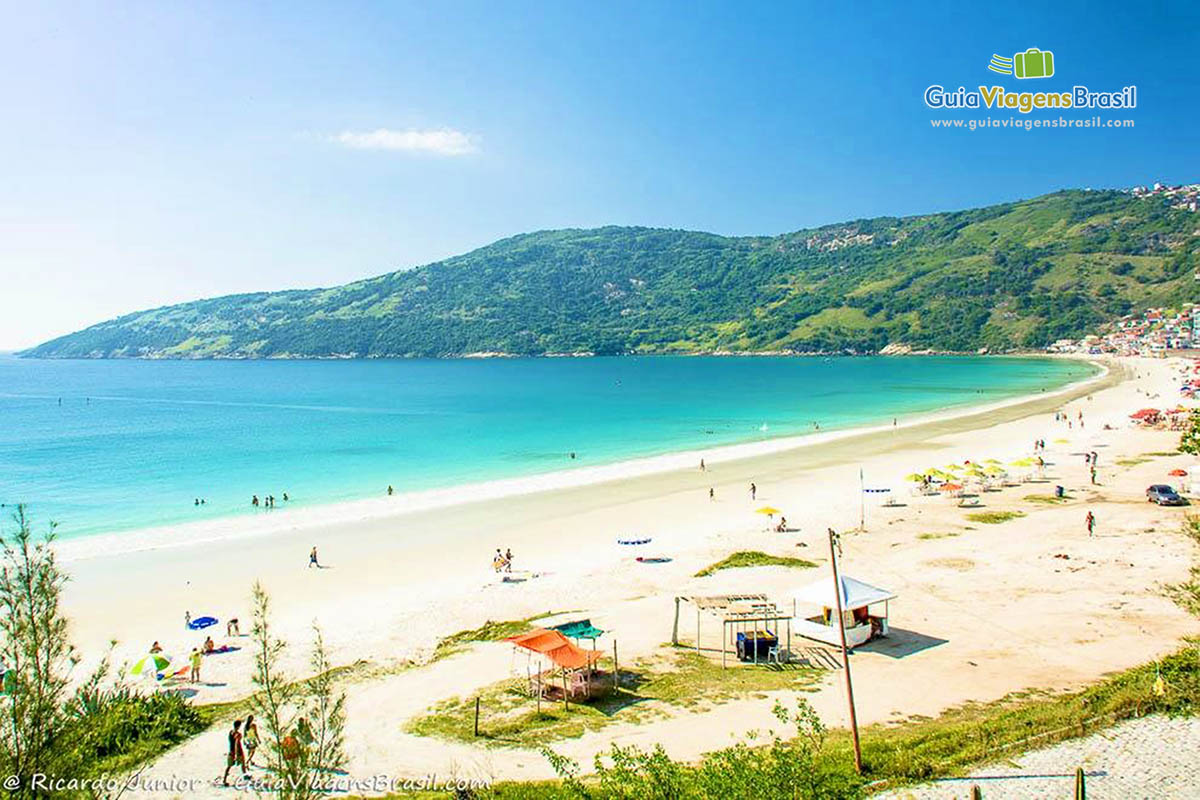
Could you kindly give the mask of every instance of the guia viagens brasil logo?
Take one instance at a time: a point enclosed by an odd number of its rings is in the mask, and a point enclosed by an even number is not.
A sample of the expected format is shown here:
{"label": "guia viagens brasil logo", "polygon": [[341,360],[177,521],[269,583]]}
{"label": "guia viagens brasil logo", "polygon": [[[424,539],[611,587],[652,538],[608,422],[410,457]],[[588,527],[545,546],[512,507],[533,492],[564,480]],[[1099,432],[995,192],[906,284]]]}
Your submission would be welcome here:
{"label": "guia viagens brasil logo", "polygon": [[[934,84],[925,89],[924,100],[927,107],[941,109],[980,109],[1013,110],[1023,114],[1046,109],[1110,109],[1137,108],[1137,86],[1130,85],[1116,91],[1093,91],[1085,85],[1076,85],[1056,91],[1011,91],[1000,85],[980,85],[972,91],[961,85],[954,90],[946,90],[942,84]],[[988,70],[1020,80],[1053,78],[1056,74],[1056,62],[1053,52],[1032,47],[1008,57],[994,53],[987,65]]]}

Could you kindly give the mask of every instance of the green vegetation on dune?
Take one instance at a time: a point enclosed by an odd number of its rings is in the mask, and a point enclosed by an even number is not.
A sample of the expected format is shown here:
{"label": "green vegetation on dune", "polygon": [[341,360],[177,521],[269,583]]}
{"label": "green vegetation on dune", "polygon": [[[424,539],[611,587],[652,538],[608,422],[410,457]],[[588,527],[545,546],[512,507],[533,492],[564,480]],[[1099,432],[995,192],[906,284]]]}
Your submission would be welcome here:
{"label": "green vegetation on dune", "polygon": [[488,351],[522,354],[558,353],[709,352],[720,350],[875,351],[890,343],[953,351],[1039,347],[1062,337],[1080,335],[1131,309],[1197,299],[1197,218],[1189,212],[1171,209],[1161,201],[1109,191],[1065,191],[1033,199],[960,212],[855,221],[771,237],[727,237],[690,231],[616,227],[546,231],[516,236],[445,261],[332,288],[229,296],[134,313],[46,343],[25,352],[38,357],[139,357],[196,358],[449,356]]}
{"label": "green vegetation on dune", "polygon": [[996,511],[994,512],[980,512],[968,514],[967,519],[971,521],[987,524],[999,524],[1014,519],[1026,516],[1024,512],[1018,511]]}
{"label": "green vegetation on dune", "polygon": [[725,569],[767,566],[780,566],[792,568],[807,568],[816,567],[815,563],[804,559],[782,556],[776,556],[757,551],[738,551],[724,559],[709,566],[697,572],[694,577],[705,577]]}
{"label": "green vegetation on dune", "polygon": [[[751,666],[737,663],[731,656],[729,669],[723,669],[719,659],[680,648],[653,664],[642,662],[621,670],[621,687],[585,703],[572,703],[566,710],[560,702],[542,701],[540,714],[535,700],[528,695],[523,678],[505,680],[491,685],[470,696],[447,699],[432,706],[427,714],[411,719],[405,729],[417,735],[509,746],[540,746],[558,739],[579,737],[586,732],[616,723],[636,724],[653,717],[662,718],[671,708],[695,708],[714,705],[738,697],[769,691],[809,689],[821,679],[823,671],[808,667]],[[480,738],[474,737],[474,713],[476,696],[481,700]]]}

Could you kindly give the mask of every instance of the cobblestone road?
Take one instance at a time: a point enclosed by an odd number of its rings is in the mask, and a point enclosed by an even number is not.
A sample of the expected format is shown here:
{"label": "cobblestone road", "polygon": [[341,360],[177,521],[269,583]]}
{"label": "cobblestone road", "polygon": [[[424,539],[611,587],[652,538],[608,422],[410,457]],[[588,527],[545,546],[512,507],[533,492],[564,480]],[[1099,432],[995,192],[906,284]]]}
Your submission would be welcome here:
{"label": "cobblestone road", "polygon": [[1073,798],[1075,768],[1082,766],[1087,774],[1086,787],[1088,800],[1167,800],[1200,798],[1200,718],[1183,718],[1148,717],[1129,721],[1091,736],[1023,754],[1008,761],[982,767],[967,778],[940,781],[885,793],[875,797],[890,800],[946,800],[969,797],[971,785],[979,785],[985,800],[1047,800]]}

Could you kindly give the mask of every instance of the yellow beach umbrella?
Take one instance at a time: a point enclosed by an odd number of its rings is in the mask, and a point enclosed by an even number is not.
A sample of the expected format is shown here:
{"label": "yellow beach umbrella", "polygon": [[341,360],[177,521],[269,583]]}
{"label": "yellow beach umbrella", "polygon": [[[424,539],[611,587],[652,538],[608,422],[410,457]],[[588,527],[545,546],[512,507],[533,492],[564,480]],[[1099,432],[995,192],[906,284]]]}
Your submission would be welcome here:
{"label": "yellow beach umbrella", "polygon": [[994,458],[985,459],[983,463],[994,465],[999,465],[1003,463],[999,460]]}
{"label": "yellow beach umbrella", "polygon": [[912,473],[907,475],[905,479],[906,481],[915,482],[921,482],[926,479],[926,475],[921,473]]}
{"label": "yellow beach umbrella", "polygon": [[1005,473],[1005,470],[997,466],[990,466],[984,470],[985,473],[991,475],[1000,475]]}
{"label": "yellow beach umbrella", "polygon": [[765,506],[756,510],[756,513],[765,515],[770,516],[781,513],[780,509],[770,506]]}
{"label": "yellow beach umbrella", "polygon": [[958,464],[949,464],[943,469],[952,470],[961,470],[962,466]]}

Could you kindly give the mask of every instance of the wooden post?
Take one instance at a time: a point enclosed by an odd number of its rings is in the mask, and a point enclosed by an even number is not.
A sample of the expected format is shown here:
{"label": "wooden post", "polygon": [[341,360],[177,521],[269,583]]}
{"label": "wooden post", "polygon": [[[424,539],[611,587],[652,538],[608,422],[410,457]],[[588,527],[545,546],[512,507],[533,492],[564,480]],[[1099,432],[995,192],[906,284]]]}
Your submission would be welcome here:
{"label": "wooden post", "polygon": [[619,690],[619,668],[617,643],[615,639],[613,641],[613,685],[614,691]]}
{"label": "wooden post", "polygon": [[982,800],[982,793],[980,788],[978,785],[974,785],[971,787],[970,794],[971,800]]}
{"label": "wooden post", "polygon": [[674,599],[675,608],[672,635],[672,645],[677,646],[678,644],[678,630],[679,620],[680,602],[681,598],[677,595]]}
{"label": "wooden post", "polygon": [[566,671],[564,668],[562,674],[563,691],[564,709],[565,711],[569,711],[568,686]]}
{"label": "wooden post", "polygon": [[835,593],[836,613],[836,623],[839,630],[849,709],[853,740],[856,771],[862,774],[862,758],[853,692],[851,674],[845,630],[841,594],[841,588],[836,549],[836,533],[829,527],[828,532]]}
{"label": "wooden post", "polygon": [[543,690],[542,685],[541,671],[538,671],[536,679],[536,689],[537,699],[536,703],[537,709],[537,713],[540,717],[541,711],[541,702]]}
{"label": "wooden post", "polygon": [[1082,767],[1077,767],[1075,777],[1076,777],[1075,786],[1075,800],[1086,800],[1085,776]]}
{"label": "wooden post", "polygon": [[479,723],[481,699],[478,695],[475,702],[474,721],[474,736],[479,737]]}

